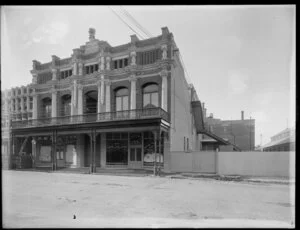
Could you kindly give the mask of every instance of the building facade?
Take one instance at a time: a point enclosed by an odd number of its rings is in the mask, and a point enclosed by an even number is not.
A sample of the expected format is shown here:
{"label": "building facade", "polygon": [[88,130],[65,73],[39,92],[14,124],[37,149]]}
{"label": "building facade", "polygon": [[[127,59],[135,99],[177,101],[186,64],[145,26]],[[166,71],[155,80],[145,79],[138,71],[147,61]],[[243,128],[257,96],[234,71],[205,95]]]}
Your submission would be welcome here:
{"label": "building facade", "polygon": [[223,120],[214,118],[212,112],[208,117],[206,114],[206,109],[203,102],[202,106],[203,110],[204,122],[207,129],[211,132],[227,141],[231,143],[230,145],[219,145],[217,141],[204,134],[202,140],[203,150],[213,150],[217,148],[221,151],[255,151],[255,119],[244,119],[244,111],[241,111],[241,120]]}
{"label": "building facade", "polygon": [[287,128],[285,129],[273,136],[271,138],[270,142],[263,146],[262,147],[262,151],[295,151],[295,128]]}
{"label": "building facade", "polygon": [[10,164],[10,149],[11,145],[10,141],[11,131],[10,127],[11,123],[9,103],[10,103],[10,96],[8,95],[9,91],[7,90],[2,92],[1,93],[1,138],[2,136],[1,143],[1,150],[2,164],[2,168],[7,169],[9,168]]}
{"label": "building facade", "polygon": [[174,40],[173,34],[169,32],[168,27],[163,27],[161,35],[145,40],[139,40],[136,35],[132,35],[129,43],[113,47],[107,42],[95,38],[95,29],[91,28],[89,32],[89,41],[79,48],[73,49],[73,53],[70,58],[61,59],[53,54],[51,62],[43,63],[33,60],[32,83],[23,87],[17,87],[10,90],[9,95],[10,100],[9,105],[12,122],[11,127],[11,151],[13,155],[31,154],[35,167],[48,166],[54,169],[62,167],[89,167],[93,173],[97,167],[105,168],[110,167],[141,168],[151,167],[155,164],[163,166],[164,170],[169,170],[169,155],[175,151],[201,151],[201,137],[204,130],[201,104],[193,86],[187,83],[182,65],[178,56],[179,51]]}

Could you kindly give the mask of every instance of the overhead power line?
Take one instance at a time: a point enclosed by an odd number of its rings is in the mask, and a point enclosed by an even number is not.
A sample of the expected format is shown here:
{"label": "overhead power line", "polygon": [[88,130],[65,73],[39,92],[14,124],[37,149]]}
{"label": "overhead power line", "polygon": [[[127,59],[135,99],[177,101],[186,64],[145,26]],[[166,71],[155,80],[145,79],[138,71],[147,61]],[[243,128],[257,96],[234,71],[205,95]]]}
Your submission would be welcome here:
{"label": "overhead power line", "polygon": [[123,6],[120,6],[121,11],[122,10],[126,17],[130,19],[142,32],[150,38],[151,37],[153,37],[153,35],[136,20],[135,19]]}
{"label": "overhead power line", "polygon": [[113,10],[110,6],[108,6],[117,17],[124,23],[136,34],[143,39],[145,38],[137,32],[129,25]]}
{"label": "overhead power line", "polygon": [[[134,18],[124,7],[120,6],[121,12],[123,15],[124,16],[130,20],[141,32],[149,38],[154,36],[146,29],[136,20]],[[127,26],[136,34],[140,37],[140,38],[145,39],[144,36],[143,36],[135,30],[122,19],[121,15],[117,14],[111,7],[109,7],[116,16]],[[182,56],[180,52],[177,53],[179,53],[178,57],[180,61],[182,64],[183,69],[186,75],[188,83],[191,83],[190,76],[188,72],[184,62]]]}

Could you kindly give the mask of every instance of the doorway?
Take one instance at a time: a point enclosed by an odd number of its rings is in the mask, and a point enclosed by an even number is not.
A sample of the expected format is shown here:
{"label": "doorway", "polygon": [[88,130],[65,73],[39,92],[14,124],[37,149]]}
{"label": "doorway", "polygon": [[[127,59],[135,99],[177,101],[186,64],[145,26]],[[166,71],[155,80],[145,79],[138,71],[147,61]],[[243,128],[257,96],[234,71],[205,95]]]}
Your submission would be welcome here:
{"label": "doorway", "polygon": [[129,146],[129,162],[128,167],[131,168],[142,168],[143,164],[142,160],[143,158],[143,154],[142,150],[143,142],[142,133],[130,133],[130,137],[129,141],[130,145]]}
{"label": "doorway", "polygon": [[142,146],[130,146],[129,163],[129,168],[142,168]]}

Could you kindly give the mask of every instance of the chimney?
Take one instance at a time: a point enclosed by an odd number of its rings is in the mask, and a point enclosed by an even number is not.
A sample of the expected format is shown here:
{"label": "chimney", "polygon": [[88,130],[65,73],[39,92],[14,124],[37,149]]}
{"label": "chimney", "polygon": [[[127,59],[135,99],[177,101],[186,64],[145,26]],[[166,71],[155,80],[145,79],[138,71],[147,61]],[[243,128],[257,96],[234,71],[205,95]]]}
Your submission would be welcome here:
{"label": "chimney", "polygon": [[163,27],[161,28],[162,32],[162,36],[165,37],[169,34],[169,32],[168,27]]}
{"label": "chimney", "polygon": [[139,41],[139,40],[136,34],[132,35],[131,36],[131,43],[135,43],[135,42]]}
{"label": "chimney", "polygon": [[241,120],[244,120],[244,111],[241,111]]}
{"label": "chimney", "polygon": [[91,41],[95,39],[95,29],[93,28],[89,28],[89,40]]}

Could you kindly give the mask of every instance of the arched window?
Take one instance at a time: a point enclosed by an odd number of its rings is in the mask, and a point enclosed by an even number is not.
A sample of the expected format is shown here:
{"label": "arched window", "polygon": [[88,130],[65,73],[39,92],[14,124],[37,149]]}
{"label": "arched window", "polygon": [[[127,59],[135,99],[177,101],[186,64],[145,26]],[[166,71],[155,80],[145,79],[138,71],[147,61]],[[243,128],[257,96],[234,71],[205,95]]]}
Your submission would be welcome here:
{"label": "arched window", "polygon": [[157,107],[159,106],[158,101],[158,85],[154,83],[150,83],[152,84],[147,84],[147,85],[143,87],[143,108],[148,108]]}
{"label": "arched window", "polygon": [[94,90],[93,90],[91,91],[90,91],[85,94],[86,100],[86,107],[85,114],[92,113],[97,113],[97,102],[98,92]]}
{"label": "arched window", "polygon": [[42,100],[43,104],[43,112],[42,117],[48,118],[51,117],[51,100],[48,96],[47,98],[45,98]]}
{"label": "arched window", "polygon": [[119,111],[128,110],[129,106],[129,93],[127,88],[119,88],[115,93],[116,107],[116,111]]}
{"label": "arched window", "polygon": [[62,112],[61,110],[62,116],[69,116],[71,113],[71,95],[67,94],[67,95],[62,96]]}

